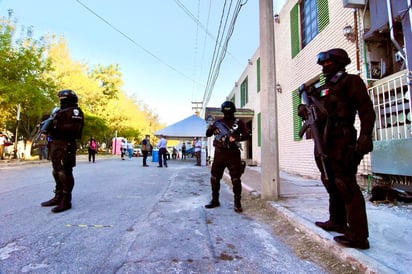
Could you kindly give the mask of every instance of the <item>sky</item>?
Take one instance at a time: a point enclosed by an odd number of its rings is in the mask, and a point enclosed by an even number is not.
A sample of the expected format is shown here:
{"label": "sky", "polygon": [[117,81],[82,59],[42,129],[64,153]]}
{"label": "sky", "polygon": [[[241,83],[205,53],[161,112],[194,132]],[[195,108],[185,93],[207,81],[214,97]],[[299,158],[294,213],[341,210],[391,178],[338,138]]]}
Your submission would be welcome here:
{"label": "sky", "polygon": [[[188,117],[194,113],[192,102],[202,102],[206,90],[213,88],[207,107],[219,107],[231,90],[259,46],[259,0],[244,0],[234,24],[233,32],[228,41],[227,51],[218,71],[214,57],[222,56],[222,48],[217,52],[215,42],[217,37],[228,38],[228,30],[237,1],[233,1],[232,8],[228,12],[229,0],[224,9],[224,0],[119,0],[115,1],[103,0],[0,0],[0,17],[8,17],[8,10],[11,9],[19,27],[32,27],[34,39],[49,34],[65,37],[73,59],[87,64],[91,67],[100,64],[106,66],[119,63],[124,83],[123,89],[126,93],[147,105],[159,118],[160,122],[170,125]],[[279,11],[286,0],[274,1],[274,12]],[[209,73],[211,67],[219,72],[215,82],[208,81],[213,74]],[[227,27],[222,31],[226,18],[228,18]],[[222,20],[222,13],[225,9],[224,15]]]}

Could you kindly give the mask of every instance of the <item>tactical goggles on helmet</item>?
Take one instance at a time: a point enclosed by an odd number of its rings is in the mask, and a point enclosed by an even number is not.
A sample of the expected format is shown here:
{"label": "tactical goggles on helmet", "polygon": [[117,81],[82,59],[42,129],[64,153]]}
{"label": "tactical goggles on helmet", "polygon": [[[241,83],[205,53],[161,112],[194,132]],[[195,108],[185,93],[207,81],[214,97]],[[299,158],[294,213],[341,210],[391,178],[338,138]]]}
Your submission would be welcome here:
{"label": "tactical goggles on helmet", "polygon": [[331,59],[331,54],[328,52],[320,52],[317,56],[317,64],[321,65],[325,62]]}

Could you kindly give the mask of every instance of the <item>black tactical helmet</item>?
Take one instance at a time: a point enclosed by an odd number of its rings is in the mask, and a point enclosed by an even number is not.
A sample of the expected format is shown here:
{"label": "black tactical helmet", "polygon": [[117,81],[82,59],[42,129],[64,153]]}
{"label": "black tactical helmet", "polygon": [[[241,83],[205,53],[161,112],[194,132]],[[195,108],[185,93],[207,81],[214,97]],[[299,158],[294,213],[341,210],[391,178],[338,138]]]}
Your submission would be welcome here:
{"label": "black tactical helmet", "polygon": [[221,112],[226,113],[230,113],[232,114],[236,112],[236,108],[233,102],[231,101],[224,101],[226,102],[222,103],[221,108]]}
{"label": "black tactical helmet", "polygon": [[72,104],[77,104],[78,102],[78,98],[75,92],[71,90],[67,89],[68,90],[63,90],[59,91],[58,96],[59,97],[61,106],[64,106]]}
{"label": "black tactical helmet", "polygon": [[329,60],[331,60],[343,66],[345,66],[351,63],[351,61],[346,51],[340,48],[335,48],[329,50],[325,52],[320,52],[317,57],[317,64],[321,65],[325,62]]}

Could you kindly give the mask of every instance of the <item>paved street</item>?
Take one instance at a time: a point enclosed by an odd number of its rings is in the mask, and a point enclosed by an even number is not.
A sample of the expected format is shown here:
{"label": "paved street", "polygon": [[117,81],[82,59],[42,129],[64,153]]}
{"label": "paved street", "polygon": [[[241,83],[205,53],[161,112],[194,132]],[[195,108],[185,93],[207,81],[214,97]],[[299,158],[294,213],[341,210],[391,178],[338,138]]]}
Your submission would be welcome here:
{"label": "paved street", "polygon": [[122,161],[118,158],[101,159],[98,154],[97,162],[93,164],[80,159],[74,171],[76,183],[73,193],[73,206],[71,210],[57,214],[51,213],[49,208],[40,207],[40,202],[51,198],[54,185],[52,180],[50,163],[10,166],[0,167],[0,273],[280,273],[326,273],[321,268],[299,258],[275,236],[267,225],[233,211],[232,190],[224,183],[222,189],[221,208],[207,210],[202,206],[210,199],[209,171],[208,167],[195,167],[193,159],[169,161],[169,168],[157,168],[157,163],[149,162],[150,168],[143,168],[141,158]]}

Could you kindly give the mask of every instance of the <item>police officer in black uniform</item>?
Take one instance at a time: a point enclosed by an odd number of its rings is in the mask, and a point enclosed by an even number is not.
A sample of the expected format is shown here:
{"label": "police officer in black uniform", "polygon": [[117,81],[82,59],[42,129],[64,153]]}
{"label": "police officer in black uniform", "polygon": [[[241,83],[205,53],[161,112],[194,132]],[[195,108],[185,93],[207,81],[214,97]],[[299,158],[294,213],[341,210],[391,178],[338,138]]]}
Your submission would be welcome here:
{"label": "police officer in black uniform", "polygon": [[234,199],[234,210],[239,213],[243,211],[241,204],[241,195],[242,187],[240,179],[245,167],[243,162],[241,160],[240,150],[238,144],[239,141],[243,141],[249,139],[249,133],[244,123],[239,119],[235,118],[234,113],[236,112],[236,108],[233,102],[229,101],[225,101],[221,106],[221,111],[225,114],[223,118],[216,121],[207,128],[206,135],[208,137],[215,135],[215,139],[213,142],[215,149],[213,163],[211,169],[211,179],[212,199],[209,204],[205,205],[206,208],[214,208],[220,206],[219,199],[220,181],[222,178],[226,166],[229,170],[233,187]]}
{"label": "police officer in black uniform", "polygon": [[[314,223],[326,231],[334,231],[344,234],[333,238],[334,240],[346,247],[351,247],[365,249],[369,248],[368,235],[368,225],[364,198],[356,180],[357,168],[363,156],[373,150],[372,133],[375,120],[374,109],[363,80],[357,75],[348,74],[344,68],[351,62],[346,51],[337,47],[327,51],[319,53],[317,63],[322,66],[322,71],[326,79],[325,85],[314,90],[312,95],[320,102],[326,112],[321,114],[325,116],[321,123],[324,151],[327,156],[324,161],[326,170],[324,170],[321,157],[315,145],[315,159],[318,167],[321,172],[321,179],[329,195],[329,209],[330,217],[328,221]],[[360,128],[359,137],[354,126],[356,112],[360,120]]]}
{"label": "police officer in black uniform", "polygon": [[74,186],[73,168],[76,164],[76,153],[77,147],[76,140],[81,138],[84,122],[84,116],[82,111],[78,105],[78,98],[75,92],[71,90],[63,90],[58,93],[60,101],[60,109],[53,112],[49,119],[42,125],[42,130],[48,134],[52,140],[50,146],[50,157],[53,169],[52,173],[55,181],[55,195],[51,200],[41,203],[42,206],[54,206],[51,211],[55,213],[64,211],[71,208],[72,191]]}

